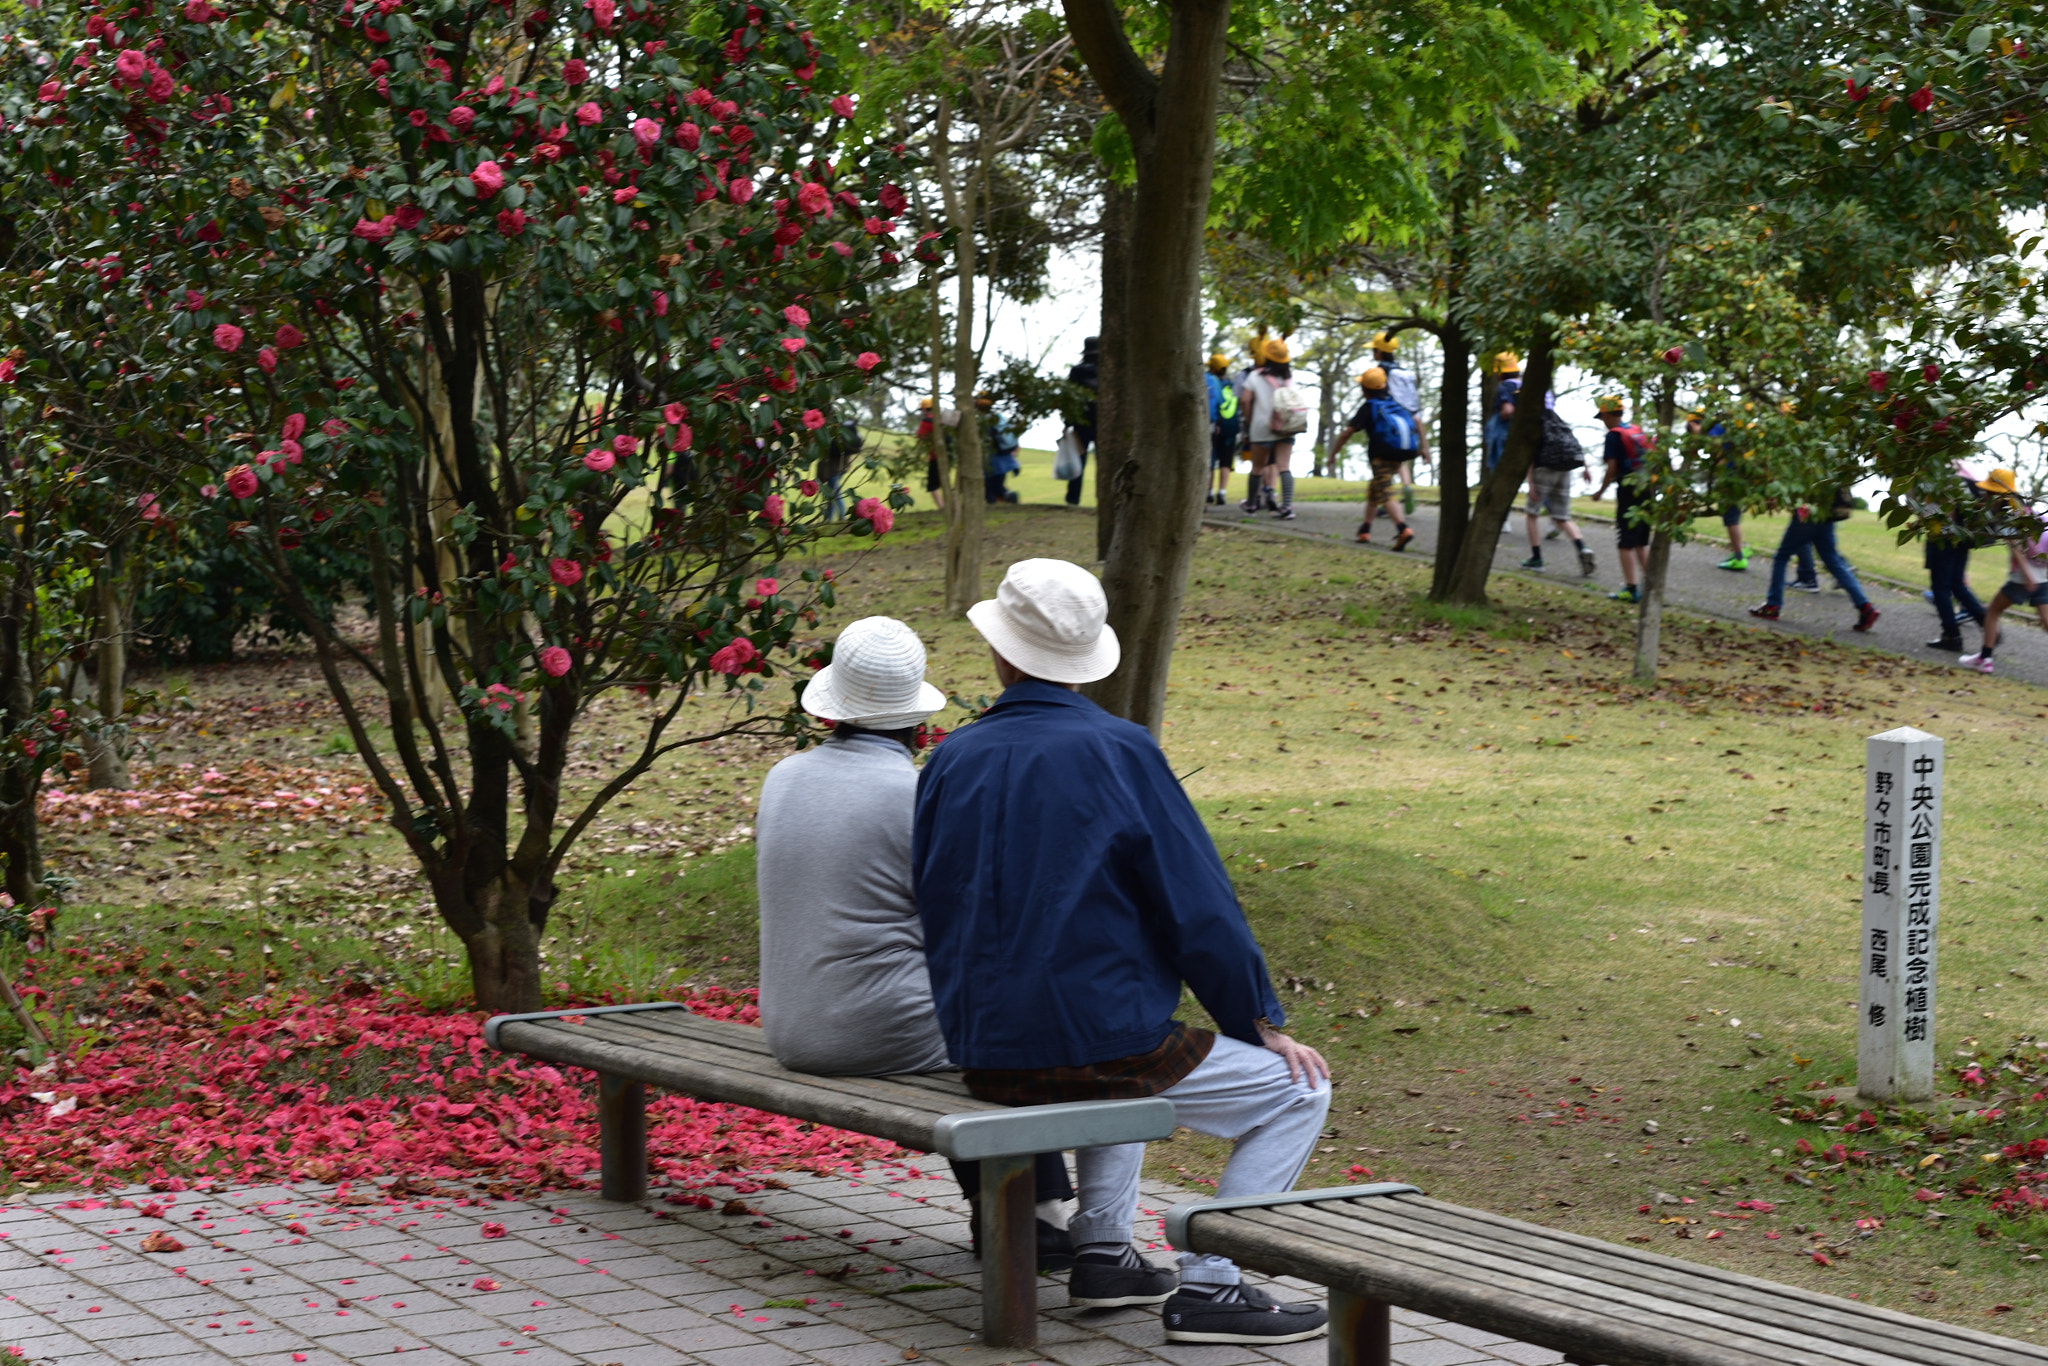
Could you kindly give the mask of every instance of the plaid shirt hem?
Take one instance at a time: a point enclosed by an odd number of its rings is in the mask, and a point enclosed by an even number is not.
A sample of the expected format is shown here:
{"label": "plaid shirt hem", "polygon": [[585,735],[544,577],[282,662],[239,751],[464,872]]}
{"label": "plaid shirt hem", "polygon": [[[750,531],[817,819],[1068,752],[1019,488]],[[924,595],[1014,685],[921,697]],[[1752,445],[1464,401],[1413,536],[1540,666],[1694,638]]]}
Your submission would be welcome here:
{"label": "plaid shirt hem", "polygon": [[1215,1041],[1215,1034],[1174,1021],[1167,1036],[1156,1048],[1144,1054],[1081,1066],[1031,1069],[964,1069],[964,1084],[976,1098],[1008,1105],[1029,1105],[1095,1100],[1139,1098],[1157,1095],[1184,1079],[1207,1057]]}

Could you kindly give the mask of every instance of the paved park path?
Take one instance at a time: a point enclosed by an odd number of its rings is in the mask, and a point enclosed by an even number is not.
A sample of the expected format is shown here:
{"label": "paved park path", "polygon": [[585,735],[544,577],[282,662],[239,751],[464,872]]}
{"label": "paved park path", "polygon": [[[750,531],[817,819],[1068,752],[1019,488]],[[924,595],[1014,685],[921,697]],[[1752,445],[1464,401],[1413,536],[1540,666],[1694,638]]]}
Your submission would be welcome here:
{"label": "paved park path", "polygon": [[[732,1213],[665,1204],[611,1205],[585,1193],[528,1201],[490,1199],[456,1187],[431,1197],[308,1185],[163,1195],[36,1193],[0,1211],[0,1361],[89,1366],[336,1366],[401,1357],[406,1366],[683,1366],[904,1366],[987,1366],[1012,1359],[1070,1366],[1317,1366],[1327,1350],[1320,1339],[1271,1349],[1165,1345],[1156,1310],[1071,1311],[1060,1281],[1041,1281],[1042,1343],[1036,1356],[980,1348],[977,1262],[968,1254],[965,1205],[942,1160],[921,1156],[847,1176],[783,1175],[786,1186],[733,1198]],[[1399,1311],[1394,1360],[1404,1366],[1549,1366],[1560,1354]],[[1147,1181],[1136,1236],[1163,1259],[1159,1213],[1189,1193]],[[143,1253],[144,1238],[169,1233],[182,1250]]]}
{"label": "paved park path", "polygon": [[[1924,648],[1941,633],[1933,609],[1920,596],[1921,584],[1903,588],[1865,578],[1862,585],[1883,614],[1873,630],[1862,635],[1851,631],[1856,612],[1823,567],[1818,571],[1824,591],[1814,595],[1787,589],[1782,618],[1773,625],[1749,617],[1746,609],[1763,601],[1768,587],[1771,545],[1751,548],[1751,569],[1738,573],[1715,568],[1728,553],[1723,545],[1697,542],[1672,548],[1666,604],[1694,613],[1721,618],[1764,630],[1792,632],[1890,652],[1931,663],[1954,663],[1955,656]],[[1599,562],[1593,577],[1583,579],[1568,541],[1544,541],[1546,570],[1538,574],[1518,568],[1529,552],[1519,505],[1499,542],[1493,571],[1545,580],[1567,590],[1599,596],[1622,586],[1612,522],[1589,520],[1580,524]],[[1280,533],[1352,542],[1361,515],[1358,503],[1298,503],[1296,521],[1282,524],[1267,513],[1248,518],[1235,504],[1207,509],[1207,521],[1225,525],[1250,523]],[[1996,656],[1999,674],[2048,687],[2048,639],[2029,615],[2007,612]],[[2004,578],[2004,551],[1992,550],[1973,555],[1971,583],[1986,602]],[[1421,503],[1411,519],[1417,534],[1404,555],[1426,561],[1435,552],[1437,507]],[[1390,522],[1378,521],[1371,553],[1385,554],[1392,538]],[[1575,510],[1612,517],[1613,504],[1574,499]],[[1966,623],[1963,633],[1967,649],[1976,649],[1981,633]],[[1634,608],[1609,604],[1618,613]]]}

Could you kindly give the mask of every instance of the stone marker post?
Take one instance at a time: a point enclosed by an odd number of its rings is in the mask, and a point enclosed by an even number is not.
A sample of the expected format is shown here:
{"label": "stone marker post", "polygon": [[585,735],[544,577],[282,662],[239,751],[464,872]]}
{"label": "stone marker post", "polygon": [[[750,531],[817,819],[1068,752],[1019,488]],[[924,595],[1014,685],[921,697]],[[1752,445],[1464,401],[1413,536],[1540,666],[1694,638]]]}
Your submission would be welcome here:
{"label": "stone marker post", "polygon": [[1869,1101],[1927,1102],[1933,1095],[1934,1029],[1933,1021],[1939,888],[1943,740],[1916,729],[1904,726],[1867,740],[1866,809],[1866,856],[1862,895],[1858,1070],[1858,1095]]}

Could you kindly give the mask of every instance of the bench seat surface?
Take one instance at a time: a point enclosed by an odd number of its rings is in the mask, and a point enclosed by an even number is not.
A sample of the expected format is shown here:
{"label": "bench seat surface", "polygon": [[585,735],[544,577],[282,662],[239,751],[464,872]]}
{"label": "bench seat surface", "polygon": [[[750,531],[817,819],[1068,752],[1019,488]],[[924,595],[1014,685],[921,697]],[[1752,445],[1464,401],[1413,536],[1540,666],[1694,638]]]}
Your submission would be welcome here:
{"label": "bench seat surface", "polygon": [[736,1022],[708,1020],[678,1008],[538,1019],[507,1019],[497,1029],[500,1048],[554,1063],[572,1065],[674,1090],[703,1100],[743,1105],[794,1118],[881,1137],[913,1149],[934,1150],[934,1126],[945,1115],[1007,1108],[971,1097],[956,1072],[889,1077],[826,1077],[791,1072],[774,1062],[761,1029]]}
{"label": "bench seat surface", "polygon": [[1187,1249],[1228,1255],[1261,1271],[1299,1277],[1358,1295],[1566,1352],[1571,1358],[1604,1366],[2048,1366],[2048,1349],[1547,1228],[1409,1193],[1195,1213],[1186,1226]]}

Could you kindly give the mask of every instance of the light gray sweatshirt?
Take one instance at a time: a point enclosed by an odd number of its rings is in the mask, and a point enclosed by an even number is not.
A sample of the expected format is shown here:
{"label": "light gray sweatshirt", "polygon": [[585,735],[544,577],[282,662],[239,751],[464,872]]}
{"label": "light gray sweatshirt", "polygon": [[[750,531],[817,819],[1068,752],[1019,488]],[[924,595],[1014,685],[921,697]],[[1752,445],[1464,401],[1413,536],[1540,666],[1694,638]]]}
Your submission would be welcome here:
{"label": "light gray sweatshirt", "polygon": [[760,1016],[773,1056],[791,1070],[829,1075],[875,1075],[937,1071],[951,1066],[936,1018],[912,887],[911,850],[917,771],[903,745],[877,734],[851,734],[781,759],[764,779],[755,824],[761,943]]}

